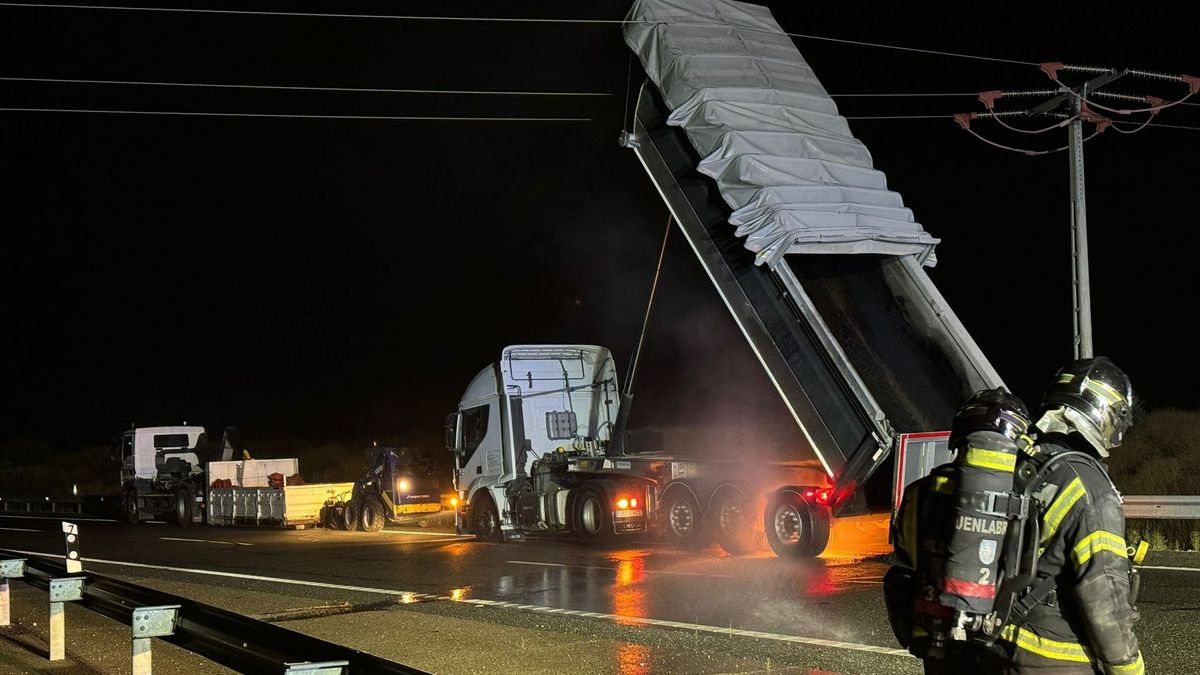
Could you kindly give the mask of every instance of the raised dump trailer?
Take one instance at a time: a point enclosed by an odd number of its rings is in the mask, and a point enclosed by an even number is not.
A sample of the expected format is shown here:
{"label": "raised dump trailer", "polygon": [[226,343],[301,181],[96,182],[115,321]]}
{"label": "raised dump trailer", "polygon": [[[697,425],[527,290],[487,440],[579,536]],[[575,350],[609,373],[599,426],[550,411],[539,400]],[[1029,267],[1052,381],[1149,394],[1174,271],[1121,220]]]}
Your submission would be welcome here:
{"label": "raised dump trailer", "polygon": [[351,492],[354,482],[286,485],[287,477],[299,475],[298,459],[293,458],[277,459],[210,462],[208,468],[210,483],[206,516],[208,524],[219,526],[275,526],[299,529],[322,524],[323,509],[327,503]]}
{"label": "raised dump trailer", "polygon": [[[638,96],[633,128],[621,140],[634,150],[805,439],[788,462],[763,462],[732,443],[722,458],[632,454],[620,435],[628,408],[607,349],[584,345],[520,345],[506,348],[500,361],[477,375],[448,424],[448,445],[456,452],[463,527],[489,538],[517,538],[525,531],[573,531],[588,537],[633,532],[657,525],[681,540],[712,532],[723,547],[738,553],[763,534],[777,554],[816,555],[827,543],[829,517],[864,512],[863,484],[904,439],[917,438],[922,459],[944,454],[944,436],[926,435],[948,426],[958,405],[974,391],[1003,384],[926,274],[938,241],[923,230],[880,172],[798,50],[764,7],[723,0],[638,0],[622,30],[648,77]],[[910,479],[906,460],[896,474],[899,487]]]}
{"label": "raised dump trailer", "polygon": [[[923,270],[934,263],[935,240],[918,224],[857,139],[808,64],[765,7],[723,0],[638,0],[629,13],[623,34],[648,76],[638,95],[633,129],[622,139],[637,155],[688,242],[808,443],[795,449],[797,460],[816,459],[832,487],[827,499],[834,515],[856,513],[866,506],[859,489],[897,445],[900,434],[946,429],[956,408],[971,392],[1003,383]],[[768,536],[786,539],[794,535],[794,503],[772,498],[763,517]],[[777,484],[777,491],[806,494],[795,486]]]}

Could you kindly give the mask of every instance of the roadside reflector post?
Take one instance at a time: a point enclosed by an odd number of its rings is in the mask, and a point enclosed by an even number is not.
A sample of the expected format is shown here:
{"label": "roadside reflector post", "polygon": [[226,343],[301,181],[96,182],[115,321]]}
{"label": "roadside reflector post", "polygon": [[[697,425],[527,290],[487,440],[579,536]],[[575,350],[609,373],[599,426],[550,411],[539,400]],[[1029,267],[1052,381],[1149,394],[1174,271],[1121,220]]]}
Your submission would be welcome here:
{"label": "roadside reflector post", "polygon": [[65,656],[65,608],[64,603],[82,600],[85,581],[85,577],[79,576],[54,578],[49,579],[49,598],[50,602],[49,617],[49,661],[63,660]]}
{"label": "roadside reflector post", "polygon": [[0,626],[11,626],[11,608],[9,579],[22,578],[25,572],[26,559],[8,559],[0,561]]}
{"label": "roadside reflector post", "polygon": [[179,605],[167,605],[135,608],[132,613],[131,623],[132,635],[132,675],[151,675],[152,669],[151,640],[156,637],[172,636],[178,623]]}
{"label": "roadside reflector post", "polygon": [[62,521],[62,529],[64,534],[66,546],[66,568],[68,574],[77,574],[82,572],[82,560],[80,550],[80,536],[78,524]]}
{"label": "roadside reflector post", "polygon": [[287,663],[284,671],[285,675],[349,675],[349,661],[329,661],[327,662],[309,662]]}

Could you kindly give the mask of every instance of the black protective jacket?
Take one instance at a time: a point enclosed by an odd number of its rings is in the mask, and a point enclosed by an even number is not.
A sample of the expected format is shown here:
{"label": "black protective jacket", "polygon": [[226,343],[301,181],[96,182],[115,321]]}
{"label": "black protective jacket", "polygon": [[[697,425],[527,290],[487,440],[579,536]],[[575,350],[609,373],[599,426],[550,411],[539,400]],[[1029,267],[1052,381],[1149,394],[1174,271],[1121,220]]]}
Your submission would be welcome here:
{"label": "black protective jacket", "polygon": [[[1033,488],[1041,526],[1038,563],[1038,579],[1054,578],[1055,591],[1031,608],[1022,626],[1006,626],[995,648],[1020,672],[1039,668],[1071,666],[1122,675],[1142,675],[1145,669],[1132,626],[1138,615],[1130,602],[1130,568],[1124,536],[1125,522],[1120,496],[1100,462],[1083,458],[1065,458],[1054,465],[1046,480]],[[1090,452],[1090,446],[1077,437],[1050,433],[1038,439],[1038,452],[1043,458],[1070,451]]]}

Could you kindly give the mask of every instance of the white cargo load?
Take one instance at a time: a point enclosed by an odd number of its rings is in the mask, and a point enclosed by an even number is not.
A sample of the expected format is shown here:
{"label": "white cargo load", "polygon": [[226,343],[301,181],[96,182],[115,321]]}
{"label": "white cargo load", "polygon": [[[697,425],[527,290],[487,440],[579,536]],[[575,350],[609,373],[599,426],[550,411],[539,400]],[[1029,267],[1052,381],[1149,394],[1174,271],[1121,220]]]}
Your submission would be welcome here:
{"label": "white cargo load", "polygon": [[298,474],[298,458],[282,458],[280,459],[269,459],[209,462],[208,467],[209,473],[208,478],[210,485],[217,480],[230,480],[233,487],[269,487],[269,476],[273,473],[280,473],[285,478]]}

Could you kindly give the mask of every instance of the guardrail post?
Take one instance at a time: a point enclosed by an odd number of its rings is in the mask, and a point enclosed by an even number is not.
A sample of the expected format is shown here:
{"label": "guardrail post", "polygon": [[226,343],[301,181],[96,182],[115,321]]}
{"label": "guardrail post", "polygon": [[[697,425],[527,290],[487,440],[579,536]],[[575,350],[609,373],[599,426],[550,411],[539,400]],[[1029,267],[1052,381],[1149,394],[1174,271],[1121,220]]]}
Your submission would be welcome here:
{"label": "guardrail post", "polygon": [[24,577],[26,559],[7,559],[0,561],[0,626],[11,626],[11,608],[9,579]]}
{"label": "guardrail post", "polygon": [[132,675],[152,675],[151,639],[155,637],[164,637],[173,635],[178,622],[179,605],[163,605],[133,609],[131,622],[132,636]]}
{"label": "guardrail post", "polygon": [[329,661],[327,662],[309,662],[285,663],[285,667],[284,671],[285,675],[349,675],[349,661]]}
{"label": "guardrail post", "polygon": [[65,659],[65,608],[64,603],[81,600],[83,596],[85,577],[73,577],[51,578],[49,582],[49,597],[50,601],[49,620],[49,661],[55,661]]}

